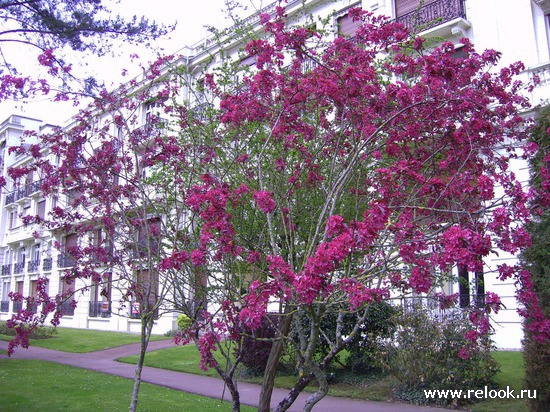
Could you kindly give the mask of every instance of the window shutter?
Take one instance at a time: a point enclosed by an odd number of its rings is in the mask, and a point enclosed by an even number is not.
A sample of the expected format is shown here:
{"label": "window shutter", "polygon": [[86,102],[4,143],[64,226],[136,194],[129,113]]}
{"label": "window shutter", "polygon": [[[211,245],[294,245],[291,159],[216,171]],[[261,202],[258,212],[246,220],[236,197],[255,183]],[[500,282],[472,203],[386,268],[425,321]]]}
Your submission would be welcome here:
{"label": "window shutter", "polygon": [[338,32],[339,36],[344,36],[353,37],[361,24],[361,20],[354,21],[348,14],[343,15],[337,18]]}
{"label": "window shutter", "polygon": [[[419,8],[420,4],[420,0],[396,0],[395,3],[396,18],[415,11]],[[434,2],[437,0],[425,0],[423,6]]]}

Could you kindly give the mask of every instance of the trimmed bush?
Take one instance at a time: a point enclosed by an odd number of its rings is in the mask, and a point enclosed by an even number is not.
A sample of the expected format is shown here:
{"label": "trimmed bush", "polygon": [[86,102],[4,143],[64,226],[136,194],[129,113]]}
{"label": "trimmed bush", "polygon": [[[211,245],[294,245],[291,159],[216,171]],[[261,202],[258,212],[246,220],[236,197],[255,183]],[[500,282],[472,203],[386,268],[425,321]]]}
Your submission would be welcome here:
{"label": "trimmed bush", "polygon": [[177,323],[179,330],[183,333],[192,326],[192,322],[188,315],[182,314],[180,314],[177,319]]}
{"label": "trimmed bush", "polygon": [[475,353],[471,353],[469,359],[459,358],[459,350],[467,344],[464,336],[472,327],[464,312],[459,311],[451,312],[444,318],[433,317],[427,308],[417,307],[411,311],[400,315],[396,321],[398,328],[389,350],[389,368],[391,373],[397,380],[396,396],[403,400],[416,403],[427,403],[432,402],[447,404],[462,400],[444,399],[427,399],[424,394],[424,389],[477,389],[492,385],[492,381],[498,370],[498,364],[491,358],[492,343],[488,335],[483,338]]}
{"label": "trimmed bush", "polygon": [[[53,337],[57,332],[56,328],[47,326],[39,326],[32,330],[30,335],[30,339],[35,339],[39,340],[42,339],[48,339]],[[15,329],[7,327],[6,323],[0,323],[0,334],[10,336],[15,336],[16,332]],[[23,325],[18,327],[24,327]]]}

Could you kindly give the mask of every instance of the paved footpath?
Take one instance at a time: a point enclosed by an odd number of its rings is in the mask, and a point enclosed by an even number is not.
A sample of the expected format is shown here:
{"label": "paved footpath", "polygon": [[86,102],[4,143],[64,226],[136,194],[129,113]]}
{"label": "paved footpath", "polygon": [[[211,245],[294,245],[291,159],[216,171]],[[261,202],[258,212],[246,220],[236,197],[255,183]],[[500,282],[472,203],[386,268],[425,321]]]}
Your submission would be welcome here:
{"label": "paved footpath", "polygon": [[[45,360],[133,379],[135,369],[134,365],[114,361],[120,357],[139,353],[140,344],[132,344],[100,351],[78,354],[33,347],[26,349],[17,348],[13,359],[36,359]],[[142,374],[142,381],[186,392],[221,399],[225,390],[222,379],[165,370],[144,366]],[[426,412],[449,411],[446,409],[416,406],[404,404],[354,400],[345,398],[326,396],[314,407],[314,412],[364,412],[368,411],[383,412]],[[260,392],[260,386],[255,384],[239,383],[238,387],[242,404],[253,406],[257,406]],[[149,342],[148,352],[174,346],[171,340]],[[301,411],[309,394],[301,394],[289,411]],[[284,389],[274,389],[272,400],[272,405],[276,405],[288,393]],[[7,349],[7,342],[0,341],[0,349]],[[226,389],[224,399],[230,401],[230,395]],[[7,356],[0,354],[0,359]]]}

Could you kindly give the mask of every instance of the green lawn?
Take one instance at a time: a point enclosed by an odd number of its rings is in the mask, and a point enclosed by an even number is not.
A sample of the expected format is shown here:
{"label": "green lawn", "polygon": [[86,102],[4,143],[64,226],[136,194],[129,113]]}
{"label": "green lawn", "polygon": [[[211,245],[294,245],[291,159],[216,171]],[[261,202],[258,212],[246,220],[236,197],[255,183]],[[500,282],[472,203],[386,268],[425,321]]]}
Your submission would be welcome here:
{"label": "green lawn", "polygon": [[[43,361],[6,359],[0,359],[0,410],[5,412],[34,411],[58,411],[63,410],[87,412],[106,411],[128,411],[133,382],[131,380],[91,371]],[[193,412],[230,410],[230,404],[219,400],[186,393],[150,384],[141,384],[138,410],[143,411],[178,411]],[[243,407],[242,411],[253,411],[255,408]]]}
{"label": "green lawn", "polygon": [[[140,336],[136,334],[117,332],[88,330],[84,329],[65,328],[57,327],[58,333],[54,337],[49,339],[31,340],[31,345],[44,348],[68,352],[80,353],[84,353],[125,345],[125,344],[136,343],[140,341]],[[157,340],[168,339],[163,335],[153,335],[150,340]],[[12,337],[4,335],[0,335],[0,340],[10,340]]]}
{"label": "green lawn", "polygon": [[[200,356],[195,346],[190,345],[182,347],[176,347],[152,352],[147,355],[145,362],[147,366],[209,376],[217,376],[216,372],[212,370],[205,372],[199,369]],[[384,379],[359,385],[346,384],[340,383],[331,385],[330,395],[361,399],[366,399],[380,401],[385,401],[390,397],[392,382],[391,378]],[[496,376],[496,383],[503,388],[507,386],[517,390],[523,389],[524,369],[522,352],[497,351],[493,355],[501,367],[500,371]],[[520,412],[527,411],[527,402],[523,400],[487,400],[471,406],[471,410],[477,412],[503,411]],[[296,377],[292,376],[279,376],[276,380],[276,387],[289,388],[294,384]],[[119,359],[119,361],[130,363],[136,363],[137,355]],[[261,377],[246,379],[246,381],[254,383],[261,383]]]}
{"label": "green lawn", "polygon": [[[495,376],[495,380],[499,387],[504,388],[508,386],[516,391],[516,392],[526,388],[524,383],[525,371],[522,352],[514,351],[497,351],[493,353],[493,358],[500,364],[500,372]],[[471,410],[475,412],[526,412],[529,410],[527,401],[518,399],[511,400],[491,399],[472,405]]]}

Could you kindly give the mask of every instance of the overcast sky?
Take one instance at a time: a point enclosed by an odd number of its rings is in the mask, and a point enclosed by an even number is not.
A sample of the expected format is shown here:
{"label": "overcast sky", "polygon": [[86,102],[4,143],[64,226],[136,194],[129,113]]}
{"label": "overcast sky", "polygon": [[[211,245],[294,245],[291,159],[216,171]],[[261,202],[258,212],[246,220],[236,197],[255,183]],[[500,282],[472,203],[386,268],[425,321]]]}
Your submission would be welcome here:
{"label": "overcast sky", "polygon": [[[176,30],[154,43],[158,50],[154,50],[138,45],[117,46],[116,55],[99,58],[92,56],[87,58],[80,56],[75,60],[81,67],[76,70],[83,75],[92,75],[103,81],[110,86],[114,86],[125,80],[120,73],[126,68],[130,73],[138,73],[139,64],[147,65],[146,63],[153,60],[157,54],[171,54],[181,50],[184,46],[193,44],[203,39],[207,33],[205,26],[213,26],[217,28],[222,28],[232,25],[231,20],[227,16],[225,4],[227,0],[121,0],[119,4],[113,6],[113,13],[129,17],[142,15],[161,24],[177,24]],[[60,124],[69,118],[76,110],[69,104],[48,103],[46,99],[40,99],[40,101],[23,105],[19,102],[0,102],[1,122],[11,114],[21,114],[31,117],[39,118],[49,123]],[[17,67],[27,67],[36,60],[36,50],[29,51],[19,47],[12,53],[21,61]],[[247,9],[239,11],[241,16],[252,14],[258,7],[262,7],[272,2],[271,0],[240,0],[240,4]],[[140,60],[131,63],[129,57],[132,53],[140,56]],[[105,5],[115,4],[109,0],[103,0]]]}

